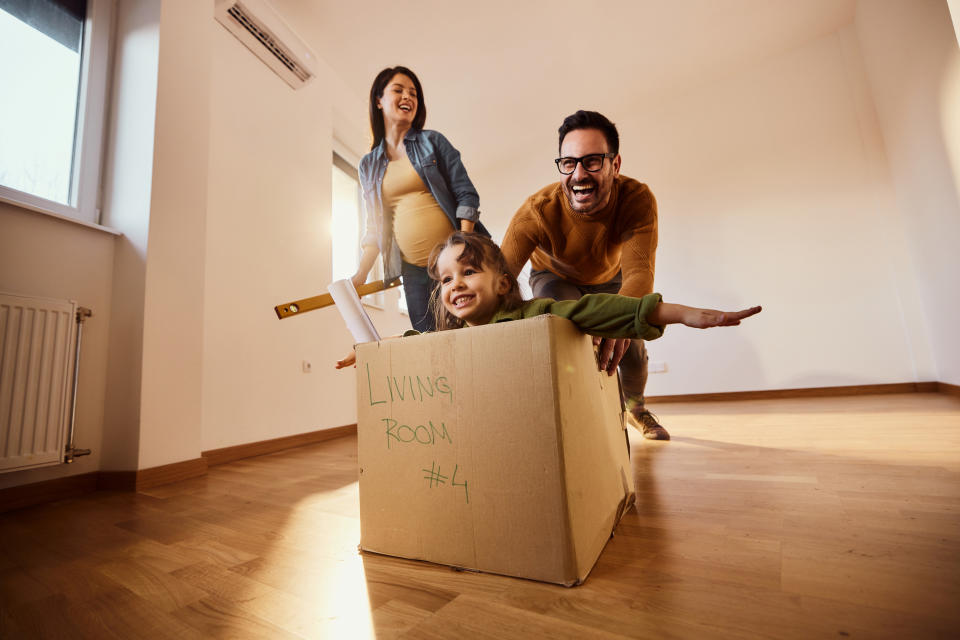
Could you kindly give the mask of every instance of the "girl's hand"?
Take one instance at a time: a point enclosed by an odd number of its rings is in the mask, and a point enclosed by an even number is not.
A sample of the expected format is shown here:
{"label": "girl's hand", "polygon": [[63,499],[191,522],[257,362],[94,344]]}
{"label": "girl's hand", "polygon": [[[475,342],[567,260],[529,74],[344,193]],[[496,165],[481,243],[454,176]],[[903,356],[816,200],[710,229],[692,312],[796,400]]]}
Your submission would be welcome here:
{"label": "girl's hand", "polygon": [[355,366],[356,360],[356,356],[355,352],[351,352],[350,354],[342,359],[337,361],[335,365],[335,369],[340,369],[345,368],[351,366]]}
{"label": "girl's hand", "polygon": [[756,314],[763,310],[760,305],[743,310],[734,312],[725,312],[716,310],[687,307],[682,311],[680,322],[686,326],[703,329],[722,326],[732,326],[739,325],[741,320]]}

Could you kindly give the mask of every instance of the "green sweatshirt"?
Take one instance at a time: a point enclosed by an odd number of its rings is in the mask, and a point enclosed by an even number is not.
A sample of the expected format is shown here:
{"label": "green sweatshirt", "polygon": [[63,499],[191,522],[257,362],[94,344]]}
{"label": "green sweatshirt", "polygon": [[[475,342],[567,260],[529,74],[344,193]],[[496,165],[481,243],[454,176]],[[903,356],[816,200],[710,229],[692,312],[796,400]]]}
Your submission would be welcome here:
{"label": "green sweatshirt", "polygon": [[500,310],[491,318],[490,323],[524,319],[546,314],[550,314],[569,319],[584,333],[607,338],[626,338],[652,340],[661,337],[665,327],[648,324],[646,320],[647,315],[661,302],[662,296],[656,292],[640,298],[611,294],[599,293],[585,295],[577,300],[558,301],[548,298],[542,298],[526,301],[518,308],[511,311]]}
{"label": "green sweatshirt", "polygon": [[[649,324],[645,319],[662,300],[660,293],[653,293],[637,298],[617,294],[597,293],[584,295],[580,299],[559,301],[549,298],[538,298],[523,302],[520,307],[512,310],[501,310],[495,313],[487,324],[531,318],[541,315],[550,314],[569,319],[584,333],[605,338],[624,338],[652,340],[662,337],[665,326]],[[419,331],[412,329],[403,332],[403,337],[421,335]]]}

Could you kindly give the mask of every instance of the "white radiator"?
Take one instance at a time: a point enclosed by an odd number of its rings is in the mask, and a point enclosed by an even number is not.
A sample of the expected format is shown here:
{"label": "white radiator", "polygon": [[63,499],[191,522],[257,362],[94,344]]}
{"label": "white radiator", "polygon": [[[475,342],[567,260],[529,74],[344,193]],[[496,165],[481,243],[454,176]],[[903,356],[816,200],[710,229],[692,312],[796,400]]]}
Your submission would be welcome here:
{"label": "white radiator", "polygon": [[71,301],[0,293],[0,472],[54,465],[73,460],[68,454],[72,449],[73,385],[79,348],[77,304]]}

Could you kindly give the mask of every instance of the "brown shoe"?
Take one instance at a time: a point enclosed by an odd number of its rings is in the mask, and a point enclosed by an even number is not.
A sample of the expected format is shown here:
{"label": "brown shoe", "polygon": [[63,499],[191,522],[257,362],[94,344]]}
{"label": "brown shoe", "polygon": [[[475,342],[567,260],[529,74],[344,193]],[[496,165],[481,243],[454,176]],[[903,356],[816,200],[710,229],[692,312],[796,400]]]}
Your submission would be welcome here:
{"label": "brown shoe", "polygon": [[642,427],[641,431],[644,438],[654,440],[670,440],[670,436],[666,429],[659,423],[655,415],[647,410],[642,410],[632,415],[635,419]]}

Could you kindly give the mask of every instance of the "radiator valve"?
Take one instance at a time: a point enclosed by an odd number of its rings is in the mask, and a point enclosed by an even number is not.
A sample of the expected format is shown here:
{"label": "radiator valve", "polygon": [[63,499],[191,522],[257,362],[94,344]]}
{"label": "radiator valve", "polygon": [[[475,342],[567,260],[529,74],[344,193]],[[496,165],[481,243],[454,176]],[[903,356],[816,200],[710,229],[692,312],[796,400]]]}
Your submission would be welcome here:
{"label": "radiator valve", "polygon": [[73,462],[75,457],[79,457],[88,455],[92,454],[90,449],[84,449],[69,447],[65,453],[64,463],[69,464]]}

